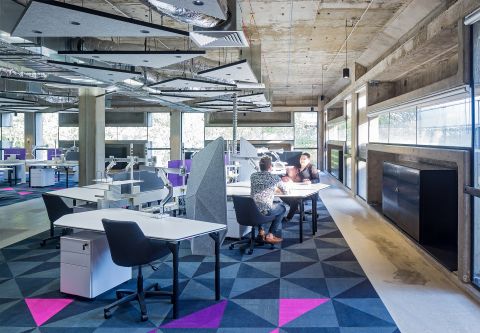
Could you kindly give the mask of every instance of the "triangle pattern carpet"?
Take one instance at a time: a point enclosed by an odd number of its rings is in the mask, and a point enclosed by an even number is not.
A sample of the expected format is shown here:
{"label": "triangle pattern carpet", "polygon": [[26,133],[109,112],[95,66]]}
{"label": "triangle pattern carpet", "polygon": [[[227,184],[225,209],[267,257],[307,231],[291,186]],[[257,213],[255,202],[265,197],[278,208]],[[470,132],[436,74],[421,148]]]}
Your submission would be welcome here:
{"label": "triangle pattern carpet", "polygon": [[[304,243],[298,243],[299,215],[282,227],[283,242],[274,249],[258,247],[251,256],[236,248],[229,251],[227,239],[221,250],[221,301],[214,301],[214,257],[191,255],[189,247],[181,245],[179,275],[180,303],[179,319],[172,320],[172,306],[166,298],[147,298],[148,321],[141,323],[138,304],[134,302],[117,308],[110,319],[103,319],[103,307],[115,300],[115,289],[110,290],[91,300],[61,293],[59,273],[60,256],[54,242],[40,248],[40,241],[46,234],[40,234],[0,250],[0,332],[97,332],[102,333],[145,332],[199,332],[266,332],[376,332],[395,333],[399,330],[321,201],[318,202],[319,217],[318,230],[315,236],[311,235],[311,215],[307,215],[304,225]],[[147,282],[158,282],[162,290],[170,290],[172,265],[170,255],[155,264],[160,268],[156,272],[146,267],[143,272]],[[136,280],[132,279],[117,287],[134,289]]]}
{"label": "triangle pattern carpet", "polygon": [[[10,186],[7,182],[0,182],[0,207],[9,205],[41,197],[42,193],[66,188],[66,180],[64,175],[60,175],[60,181],[51,186],[45,187],[29,187],[28,182],[28,175],[27,178],[27,182],[23,184],[14,185]],[[72,181],[71,177],[69,175],[69,187],[73,187],[77,186],[77,183]]]}

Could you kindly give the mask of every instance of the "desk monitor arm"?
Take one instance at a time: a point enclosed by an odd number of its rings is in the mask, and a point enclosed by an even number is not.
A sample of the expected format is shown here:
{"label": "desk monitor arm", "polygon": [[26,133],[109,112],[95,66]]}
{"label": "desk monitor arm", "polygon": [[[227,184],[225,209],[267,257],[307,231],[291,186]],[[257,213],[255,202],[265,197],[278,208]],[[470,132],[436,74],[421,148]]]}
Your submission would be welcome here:
{"label": "desk monitor arm", "polygon": [[107,176],[112,168],[117,164],[116,160],[114,156],[110,156],[109,159],[109,163],[106,168],[105,171],[105,176]]}
{"label": "desk monitor arm", "polygon": [[163,182],[168,190],[169,191],[167,195],[160,203],[162,214],[165,210],[164,211],[165,204],[169,202],[173,196],[173,187],[167,176],[168,173],[176,174],[184,176],[187,174],[186,169],[183,165],[182,167],[178,168],[171,168],[159,167],[157,168],[159,177]]}

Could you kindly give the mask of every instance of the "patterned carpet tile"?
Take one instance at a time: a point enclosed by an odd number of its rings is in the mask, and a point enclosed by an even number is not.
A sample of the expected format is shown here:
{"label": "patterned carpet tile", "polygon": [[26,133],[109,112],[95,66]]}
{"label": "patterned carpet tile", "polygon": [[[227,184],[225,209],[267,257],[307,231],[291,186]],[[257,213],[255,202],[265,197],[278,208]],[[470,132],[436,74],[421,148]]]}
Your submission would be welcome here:
{"label": "patterned carpet tile", "polygon": [[[107,333],[138,332],[199,332],[232,333],[237,332],[294,333],[298,332],[375,333],[395,333],[399,330],[324,206],[319,201],[319,214],[321,218],[316,235],[312,238],[308,220],[304,225],[306,238],[302,244],[298,242],[298,220],[284,224],[282,232],[285,241],[274,249],[257,247],[251,256],[238,249],[228,250],[228,241],[221,248],[221,301],[214,301],[214,258],[192,255],[186,247],[181,250],[180,275],[180,318],[172,321],[172,306],[166,298],[148,298],[147,305],[149,320],[141,323],[138,306],[135,302],[117,308],[110,319],[103,319],[103,307],[115,300],[115,290],[108,291],[93,300],[62,294],[59,290],[59,252],[53,243],[45,247],[38,246],[43,235],[38,235],[0,250],[0,332],[103,332]],[[172,259],[168,256],[157,263],[158,271],[143,270],[148,282],[158,282],[162,289],[170,290],[171,284]],[[135,279],[118,286],[124,288],[135,288]]]}

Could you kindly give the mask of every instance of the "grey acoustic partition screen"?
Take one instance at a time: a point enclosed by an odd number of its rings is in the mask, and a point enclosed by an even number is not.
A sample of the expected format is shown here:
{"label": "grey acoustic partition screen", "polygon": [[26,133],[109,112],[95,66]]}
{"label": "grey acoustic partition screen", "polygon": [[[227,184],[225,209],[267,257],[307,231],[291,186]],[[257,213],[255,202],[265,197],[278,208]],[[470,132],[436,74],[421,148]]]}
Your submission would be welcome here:
{"label": "grey acoustic partition screen", "polygon": [[[185,202],[186,208],[187,218],[203,221],[222,224],[226,224],[227,219],[226,198],[226,186],[224,156],[224,139],[220,137],[206,146],[206,147],[194,155],[189,176]],[[194,238],[191,243],[191,249],[193,254],[200,255],[214,255],[214,242],[208,235],[202,237]],[[221,242],[225,236],[225,231],[221,236]]]}

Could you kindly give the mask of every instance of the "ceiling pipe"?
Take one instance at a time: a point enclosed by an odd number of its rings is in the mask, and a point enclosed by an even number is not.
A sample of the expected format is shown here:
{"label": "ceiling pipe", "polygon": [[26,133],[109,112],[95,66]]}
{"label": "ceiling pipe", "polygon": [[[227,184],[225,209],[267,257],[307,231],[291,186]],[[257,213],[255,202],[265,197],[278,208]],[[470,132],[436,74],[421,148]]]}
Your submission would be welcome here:
{"label": "ceiling pipe", "polygon": [[[221,25],[227,21],[215,17],[197,12],[184,8],[179,7],[166,3],[160,0],[140,0],[144,4],[163,15],[168,16],[177,21],[178,21],[196,26],[206,28],[212,28]],[[226,0],[218,0],[218,2],[221,6],[222,10],[227,18],[228,22],[228,8]]]}

